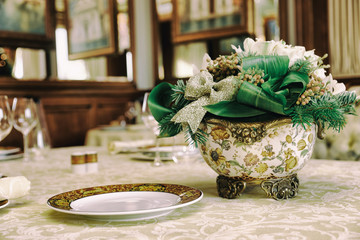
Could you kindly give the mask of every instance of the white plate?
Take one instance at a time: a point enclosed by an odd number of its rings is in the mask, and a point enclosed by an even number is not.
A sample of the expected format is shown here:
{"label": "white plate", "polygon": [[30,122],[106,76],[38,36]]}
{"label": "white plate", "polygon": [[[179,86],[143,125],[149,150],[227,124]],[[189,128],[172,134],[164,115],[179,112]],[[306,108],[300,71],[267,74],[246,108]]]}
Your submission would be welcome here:
{"label": "white plate", "polygon": [[18,159],[23,157],[23,153],[18,153],[16,154],[4,155],[0,155],[0,161],[5,160],[9,160]]}
{"label": "white plate", "polygon": [[0,203],[0,209],[5,207],[11,202],[8,200],[1,200]]}
{"label": "white plate", "polygon": [[[132,154],[129,155],[131,159],[138,160],[146,160],[146,161],[150,160],[154,160],[155,156],[155,152],[144,152],[140,153],[136,153]],[[173,154],[170,152],[160,152],[160,159],[163,161],[172,161],[173,159]]]}
{"label": "white plate", "polygon": [[132,221],[143,220],[162,216],[168,214],[177,208],[184,207],[197,202],[201,199],[203,195],[201,191],[193,188],[181,185],[165,184],[126,184],[101,186],[76,190],[59,194],[52,197],[48,200],[48,206],[57,211],[65,213],[85,216],[101,220]]}
{"label": "white plate", "polygon": [[7,155],[17,153],[21,151],[22,150],[18,147],[0,147],[0,155]]}
{"label": "white plate", "polygon": [[159,148],[153,147],[142,150],[139,151],[144,152],[156,152],[157,148],[158,149],[159,152],[163,152],[170,153],[176,151],[184,151],[186,149],[186,145],[176,145],[172,146],[163,146],[157,147]]}
{"label": "white plate", "polygon": [[161,146],[157,148],[155,147],[138,149],[138,152],[130,155],[131,158],[137,160],[152,160],[155,158],[156,150],[158,149],[160,156],[161,160],[165,161],[169,161],[173,160],[173,153],[176,152],[180,152],[186,150],[186,146],[184,145],[178,145],[174,146]]}
{"label": "white plate", "polygon": [[[161,160],[166,161],[170,160],[175,162],[180,159],[188,158],[197,159],[201,156],[199,150],[195,149],[196,150],[190,150],[188,146],[184,145],[177,145],[173,146],[162,146],[158,148],[160,155]],[[138,153],[131,154],[130,156],[132,159],[139,160],[154,160],[157,147],[151,147],[153,148],[140,149]]]}
{"label": "white plate", "polygon": [[100,130],[107,131],[121,131],[126,130],[126,126],[115,125],[113,126],[104,126],[100,127]]}

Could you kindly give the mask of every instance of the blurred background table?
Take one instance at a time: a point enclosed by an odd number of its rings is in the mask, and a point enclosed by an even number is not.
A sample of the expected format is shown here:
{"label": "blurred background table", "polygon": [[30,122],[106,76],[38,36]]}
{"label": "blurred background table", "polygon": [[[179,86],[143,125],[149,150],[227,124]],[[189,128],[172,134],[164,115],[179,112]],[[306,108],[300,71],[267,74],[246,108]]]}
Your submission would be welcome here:
{"label": "blurred background table", "polygon": [[110,142],[115,141],[128,141],[139,140],[154,139],[155,137],[154,133],[148,128],[142,124],[138,124],[134,125],[128,125],[124,126],[118,125],[107,125],[96,127],[98,128],[91,129],[86,133],[85,144],[87,146],[103,146],[107,147]]}
{"label": "blurred background table", "polygon": [[[85,146],[99,146],[108,147],[110,142],[116,141],[120,141],[125,142],[141,140],[155,140],[155,136],[153,132],[143,124],[136,124],[132,125],[128,125],[124,126],[116,125],[106,125],[91,129],[87,132],[85,140]],[[171,138],[164,138],[160,139],[160,145],[186,145],[184,134],[181,133]]]}
{"label": "blurred background table", "polygon": [[[310,160],[299,174],[300,183],[299,194],[296,198],[282,201],[266,198],[263,190],[250,189],[239,198],[231,200],[220,198],[217,193],[215,180],[217,175],[203,160],[190,164],[180,164],[168,163],[161,167],[151,167],[150,161],[138,161],[130,159],[128,154],[109,155],[105,147],[73,147],[51,149],[45,159],[40,161],[24,162],[20,159],[0,162],[1,173],[8,176],[24,175],[32,182],[30,194],[22,198],[12,200],[8,206],[0,210],[0,239],[118,239],[360,239],[360,162],[325,160]],[[54,211],[47,206],[47,200],[54,195],[71,190],[88,187],[127,183],[161,183],[180,184],[200,189],[204,194],[204,198],[199,202],[177,210],[163,217],[133,222],[100,221]],[[71,173],[70,156],[72,152],[98,150],[99,169],[97,173],[78,175]]]}

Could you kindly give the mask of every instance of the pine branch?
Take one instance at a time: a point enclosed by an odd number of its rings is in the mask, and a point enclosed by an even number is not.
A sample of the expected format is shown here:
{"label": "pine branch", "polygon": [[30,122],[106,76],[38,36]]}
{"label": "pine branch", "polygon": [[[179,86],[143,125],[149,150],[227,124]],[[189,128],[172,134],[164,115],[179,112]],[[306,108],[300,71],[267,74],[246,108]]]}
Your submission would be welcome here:
{"label": "pine branch", "polygon": [[320,122],[321,123],[328,128],[331,128],[335,130],[339,131],[345,126],[346,122],[346,120],[344,116],[343,109],[340,107],[338,102],[334,101],[330,101],[326,102],[324,101],[320,101],[313,104],[313,106],[308,110],[312,110],[312,113],[316,122]]}
{"label": "pine branch", "polygon": [[345,114],[353,114],[355,110],[354,106],[356,99],[356,93],[345,92],[337,95],[325,94],[318,99],[314,99],[308,104],[304,106],[295,106],[290,114],[290,115],[295,126],[300,124],[304,127],[312,123],[317,123],[332,129],[339,131],[346,125],[346,121]]}
{"label": "pine branch", "polygon": [[186,85],[183,80],[178,80],[176,85],[175,85],[172,87],[173,93],[171,94],[172,100],[177,108],[181,108],[189,103],[189,101],[185,99],[185,95]]}
{"label": "pine branch", "polygon": [[182,127],[180,123],[177,123],[170,121],[177,112],[173,111],[173,112],[169,114],[165,117],[159,122],[160,134],[161,137],[165,137],[174,136],[181,132],[182,131]]}
{"label": "pine branch", "polygon": [[294,110],[289,114],[291,116],[292,120],[294,126],[302,125],[305,129],[307,124],[309,127],[313,122],[314,124],[314,118],[310,111],[307,111],[307,107],[305,106],[296,106],[292,109]]}
{"label": "pine branch", "polygon": [[193,145],[193,144],[198,148],[200,143],[204,145],[208,139],[208,134],[202,130],[200,129],[196,129],[198,130],[194,133],[192,133],[192,132],[189,126],[188,126],[185,131],[185,135],[186,141],[189,145]]}
{"label": "pine branch", "polygon": [[350,114],[354,115],[356,111],[355,110],[355,105],[357,97],[355,92],[343,92],[336,95],[335,96],[336,99],[339,103],[345,114]]}
{"label": "pine branch", "polygon": [[172,90],[173,92],[171,95],[172,101],[171,110],[172,112],[166,116],[159,122],[160,134],[161,137],[165,137],[174,136],[181,132],[183,129],[182,130],[182,125],[179,123],[172,122],[171,119],[175,116],[178,111],[190,103],[191,101],[187,100],[184,98],[185,94],[186,85],[183,80],[179,80],[176,85],[172,86]]}

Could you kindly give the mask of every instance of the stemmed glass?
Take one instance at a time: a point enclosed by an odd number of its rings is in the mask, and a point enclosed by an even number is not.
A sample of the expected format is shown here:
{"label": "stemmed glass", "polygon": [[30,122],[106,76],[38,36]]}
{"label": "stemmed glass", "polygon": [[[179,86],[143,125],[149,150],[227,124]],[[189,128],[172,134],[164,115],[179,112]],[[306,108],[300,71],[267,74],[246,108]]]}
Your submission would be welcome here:
{"label": "stemmed glass", "polygon": [[28,135],[32,129],[36,126],[38,118],[37,115],[36,105],[34,101],[30,98],[14,98],[12,107],[14,120],[14,127],[23,134],[24,152],[24,160],[26,161],[30,160],[30,158],[28,148],[29,147],[28,142]]}
{"label": "stemmed glass", "polygon": [[154,156],[153,166],[160,166],[163,164],[160,157],[159,146],[160,146],[159,141],[159,137],[160,131],[158,123],[153,116],[150,111],[148,104],[149,92],[148,92],[144,94],[144,97],[142,107],[142,113],[141,117],[146,127],[150,128],[152,130],[155,135],[155,158]]}
{"label": "stemmed glass", "polygon": [[12,119],[12,115],[10,107],[8,100],[8,98],[6,95],[2,95],[1,97],[0,95],[0,141],[2,141],[10,132],[12,128],[13,124]]}

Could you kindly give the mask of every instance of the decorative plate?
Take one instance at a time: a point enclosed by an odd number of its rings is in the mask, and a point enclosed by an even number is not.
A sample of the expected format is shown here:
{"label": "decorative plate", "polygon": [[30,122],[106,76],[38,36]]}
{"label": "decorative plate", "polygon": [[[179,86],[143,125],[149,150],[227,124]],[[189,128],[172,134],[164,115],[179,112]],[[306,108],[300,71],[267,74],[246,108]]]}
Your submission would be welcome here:
{"label": "decorative plate", "polygon": [[127,184],[100,186],[74,190],[56,195],[48,199],[47,203],[49,207],[57,211],[70,214],[80,215],[97,219],[102,220],[131,221],[150,219],[168,214],[178,208],[184,207],[195,203],[201,200],[203,194],[200,190],[186,186],[180,185],[143,183],[145,184]]}
{"label": "decorative plate", "polygon": [[162,161],[173,161],[173,157],[174,153],[186,151],[186,146],[184,145],[175,145],[173,146],[161,146],[157,148],[155,147],[151,147],[139,148],[136,153],[130,155],[131,158],[137,160],[154,160],[156,154],[156,150],[158,149],[160,157]]}
{"label": "decorative plate", "polygon": [[17,153],[17,154],[1,155],[0,156],[0,161],[4,161],[9,160],[18,159],[23,157],[23,153]]}
{"label": "decorative plate", "polygon": [[18,153],[22,150],[18,147],[4,146],[1,146],[0,149],[0,155],[6,155]]}
{"label": "decorative plate", "polygon": [[122,131],[127,129],[126,126],[116,125],[111,126],[107,125],[103,126],[102,126],[98,129],[105,131]]}
{"label": "decorative plate", "polygon": [[10,203],[9,200],[5,199],[6,200],[1,200],[0,203],[0,209],[5,207]]}

